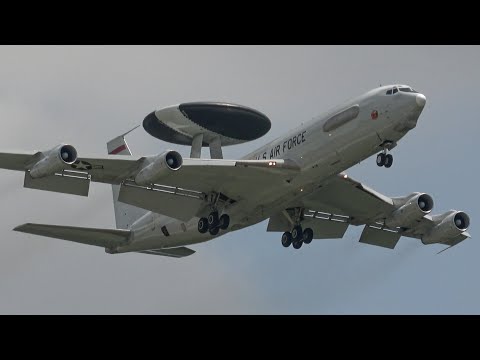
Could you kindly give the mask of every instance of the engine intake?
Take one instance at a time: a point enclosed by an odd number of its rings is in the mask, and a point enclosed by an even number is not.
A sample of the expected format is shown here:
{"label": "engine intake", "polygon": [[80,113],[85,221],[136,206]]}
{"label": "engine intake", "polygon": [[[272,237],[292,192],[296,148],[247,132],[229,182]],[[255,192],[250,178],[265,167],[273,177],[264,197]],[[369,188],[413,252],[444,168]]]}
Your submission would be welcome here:
{"label": "engine intake", "polygon": [[30,170],[30,176],[33,178],[39,178],[51,175],[53,175],[57,172],[62,170],[67,165],[73,164],[77,159],[77,151],[73,146],[65,144],[60,144],[52,149],[45,152],[40,152],[40,160],[33,165]]}
{"label": "engine intake", "polygon": [[143,167],[137,174],[135,177],[135,182],[139,185],[146,186],[152,184],[171,173],[172,171],[176,171],[180,169],[183,163],[183,158],[178,152],[174,151],[168,151],[159,155],[147,158]]}
{"label": "engine intake", "polygon": [[387,226],[394,227],[406,227],[411,224],[415,221],[421,219],[426,215],[430,213],[433,208],[434,204],[433,200],[431,196],[425,193],[418,193],[409,197],[405,203],[399,207],[387,218],[385,222]]}
{"label": "engine intake", "polygon": [[423,236],[422,241],[425,244],[440,243],[445,242],[457,236],[467,230],[470,224],[470,218],[465,212],[461,211],[451,211],[433,218],[438,223],[427,235]]}
{"label": "engine intake", "polygon": [[462,232],[467,230],[470,224],[470,220],[468,215],[464,212],[459,212],[457,213],[456,213],[453,219],[453,222],[456,228]]}

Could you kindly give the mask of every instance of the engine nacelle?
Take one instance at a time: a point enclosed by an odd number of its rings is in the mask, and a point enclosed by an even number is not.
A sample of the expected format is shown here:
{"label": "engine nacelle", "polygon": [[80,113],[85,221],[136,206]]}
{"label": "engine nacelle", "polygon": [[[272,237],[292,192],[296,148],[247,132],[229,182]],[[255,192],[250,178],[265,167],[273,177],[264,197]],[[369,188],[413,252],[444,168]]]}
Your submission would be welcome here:
{"label": "engine nacelle", "polygon": [[394,211],[391,216],[386,219],[385,223],[390,227],[407,226],[415,221],[420,219],[426,215],[430,213],[433,208],[434,204],[432,197],[430,195],[423,193],[419,193],[412,196],[401,206]]}
{"label": "engine nacelle", "polygon": [[77,151],[73,146],[65,144],[61,144],[46,152],[40,152],[41,156],[40,160],[33,165],[30,170],[30,176],[33,178],[39,178],[55,174],[56,172],[60,171],[67,165],[73,164],[77,159]]}
{"label": "engine nacelle", "polygon": [[426,235],[423,236],[422,241],[425,244],[441,243],[449,240],[459,235],[468,229],[470,223],[470,219],[468,215],[464,212],[460,211],[451,211],[437,217],[434,217],[434,221],[438,222],[436,226]]}
{"label": "engine nacelle", "polygon": [[139,185],[146,186],[154,183],[163,177],[181,168],[183,162],[183,158],[178,152],[174,151],[167,151],[159,155],[150,157],[146,159],[146,165],[139,171],[135,177],[135,182]]}

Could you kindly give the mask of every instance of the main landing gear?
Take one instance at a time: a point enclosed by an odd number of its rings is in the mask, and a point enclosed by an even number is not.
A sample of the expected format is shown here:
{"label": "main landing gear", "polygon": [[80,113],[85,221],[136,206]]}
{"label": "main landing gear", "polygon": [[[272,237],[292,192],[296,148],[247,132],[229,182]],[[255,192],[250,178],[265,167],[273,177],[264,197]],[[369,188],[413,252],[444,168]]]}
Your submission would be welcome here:
{"label": "main landing gear", "polygon": [[294,249],[300,249],[303,243],[310,244],[313,238],[313,231],[310,227],[303,230],[300,225],[296,225],[291,232],[286,232],[282,235],[281,242],[284,247],[288,247],[292,244]]}
{"label": "main landing gear", "polygon": [[393,157],[391,154],[387,154],[387,151],[392,148],[393,148],[393,143],[388,141],[383,144],[382,143],[383,149],[382,153],[377,154],[376,162],[377,166],[381,167],[383,166],[387,168],[390,168],[393,164]]}
{"label": "main landing gear", "polygon": [[225,230],[228,228],[230,221],[230,217],[226,214],[224,214],[219,217],[218,211],[214,211],[209,214],[207,218],[203,217],[199,219],[198,224],[198,231],[203,234],[209,231],[210,234],[214,236],[218,234],[220,229]]}

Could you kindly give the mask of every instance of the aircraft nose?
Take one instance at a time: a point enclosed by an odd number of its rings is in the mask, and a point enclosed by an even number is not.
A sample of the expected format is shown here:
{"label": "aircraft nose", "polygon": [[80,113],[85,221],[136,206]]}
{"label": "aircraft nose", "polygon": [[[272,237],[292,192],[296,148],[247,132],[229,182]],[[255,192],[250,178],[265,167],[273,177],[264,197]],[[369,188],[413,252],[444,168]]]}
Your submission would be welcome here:
{"label": "aircraft nose", "polygon": [[426,102],[426,97],[422,94],[418,94],[416,97],[416,102],[419,107],[422,108],[425,106]]}

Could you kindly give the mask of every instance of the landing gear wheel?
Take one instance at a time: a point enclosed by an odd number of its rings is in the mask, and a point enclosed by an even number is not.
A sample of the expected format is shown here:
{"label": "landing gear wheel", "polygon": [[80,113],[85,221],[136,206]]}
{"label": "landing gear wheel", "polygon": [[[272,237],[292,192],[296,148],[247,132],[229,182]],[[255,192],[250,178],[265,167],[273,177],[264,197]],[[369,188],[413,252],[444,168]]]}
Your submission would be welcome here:
{"label": "landing gear wheel", "polygon": [[218,227],[219,221],[219,219],[218,212],[216,211],[209,213],[207,220],[208,220],[208,225],[209,229],[212,229]]}
{"label": "landing gear wheel", "polygon": [[310,228],[306,228],[303,232],[303,243],[308,244],[310,244],[313,238],[313,230]]}
{"label": "landing gear wheel", "polygon": [[282,236],[281,241],[283,246],[287,248],[291,245],[292,241],[292,236],[290,232],[285,232]]}
{"label": "landing gear wheel", "polygon": [[390,154],[388,154],[387,156],[386,154],[384,166],[387,168],[390,168],[392,166],[393,162],[393,156]]}
{"label": "landing gear wheel", "polygon": [[218,234],[220,229],[221,228],[217,227],[215,228],[209,229],[209,233],[214,236]]}
{"label": "landing gear wheel", "polygon": [[207,218],[200,218],[198,222],[198,231],[203,234],[207,232],[208,230],[208,222]]}
{"label": "landing gear wheel", "polygon": [[303,235],[302,227],[299,225],[298,225],[294,227],[291,233],[294,243],[296,241],[302,241]]}
{"label": "landing gear wheel", "polygon": [[224,214],[220,217],[219,221],[219,225],[220,229],[225,230],[228,228],[230,222],[230,218],[229,215],[225,214]]}
{"label": "landing gear wheel", "polygon": [[293,244],[293,248],[296,249],[300,249],[303,243],[301,240],[297,241],[296,239],[292,244]]}
{"label": "landing gear wheel", "polygon": [[376,164],[380,167],[381,167],[385,165],[386,157],[387,156],[383,153],[379,153],[378,155],[377,153]]}

